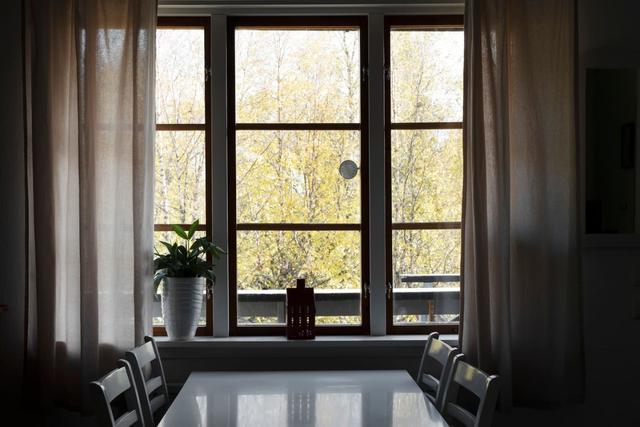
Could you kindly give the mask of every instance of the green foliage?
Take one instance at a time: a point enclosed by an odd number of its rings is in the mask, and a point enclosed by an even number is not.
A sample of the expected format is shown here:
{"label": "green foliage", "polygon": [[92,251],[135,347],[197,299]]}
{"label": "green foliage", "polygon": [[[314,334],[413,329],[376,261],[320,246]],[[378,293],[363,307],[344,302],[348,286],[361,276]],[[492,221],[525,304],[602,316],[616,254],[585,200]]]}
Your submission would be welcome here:
{"label": "green foliage", "polygon": [[164,241],[159,242],[167,249],[166,253],[155,252],[154,267],[155,272],[154,281],[154,285],[156,289],[165,277],[205,277],[210,285],[215,282],[215,275],[213,269],[216,264],[206,261],[206,254],[211,254],[212,258],[216,260],[220,259],[221,254],[225,253],[220,247],[209,241],[204,237],[193,239],[199,224],[199,220],[195,220],[190,226],[188,230],[183,229],[180,225],[174,225],[173,230],[176,235],[185,241],[184,245],[176,243],[171,243]]}

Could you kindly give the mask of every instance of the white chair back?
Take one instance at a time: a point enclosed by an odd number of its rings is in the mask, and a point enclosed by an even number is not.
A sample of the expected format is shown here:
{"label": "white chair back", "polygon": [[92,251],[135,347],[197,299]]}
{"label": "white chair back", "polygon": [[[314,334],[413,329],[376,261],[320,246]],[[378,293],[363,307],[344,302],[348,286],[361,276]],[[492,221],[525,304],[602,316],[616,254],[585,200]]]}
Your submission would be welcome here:
{"label": "white chair back", "polygon": [[460,350],[451,346],[440,340],[438,332],[432,332],[428,337],[426,342],[416,378],[416,382],[426,390],[425,395],[436,407],[440,412],[442,409],[442,405],[445,389],[444,385],[449,377],[450,372],[453,362],[455,356],[460,354]]}
{"label": "white chair back", "polygon": [[[124,359],[117,362],[120,367],[110,372],[99,380],[90,383],[90,389],[97,409],[98,425],[105,427],[114,427],[145,426],[137,391],[135,383],[133,378],[131,366]],[[115,400],[124,394],[124,401],[126,408],[123,413],[114,412],[112,405]]]}
{"label": "white chair back", "polygon": [[163,367],[155,340],[149,336],[144,336],[145,344],[126,352],[125,355],[126,360],[131,364],[133,375],[139,395],[144,420],[148,427],[157,425],[155,419],[160,416],[162,411],[169,403],[169,396]]}
{"label": "white chair back", "polygon": [[[460,354],[454,358],[450,379],[447,385],[443,405],[443,414],[448,420],[460,423],[466,427],[489,427],[491,425],[497,402],[499,391],[499,377],[495,375],[490,376],[477,368],[469,364],[464,361],[464,355]],[[478,408],[475,415],[468,410],[461,406],[458,399],[460,388],[466,389],[478,398]]]}

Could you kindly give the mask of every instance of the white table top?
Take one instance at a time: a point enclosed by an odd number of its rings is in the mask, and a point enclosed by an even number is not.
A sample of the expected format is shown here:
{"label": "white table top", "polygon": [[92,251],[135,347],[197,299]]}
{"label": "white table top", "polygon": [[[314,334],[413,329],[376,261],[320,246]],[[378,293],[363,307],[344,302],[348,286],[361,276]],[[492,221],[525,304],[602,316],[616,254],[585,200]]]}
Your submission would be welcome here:
{"label": "white table top", "polygon": [[406,371],[302,371],[280,372],[193,372],[157,427],[212,426],[258,427],[297,426],[331,427],[352,426],[364,427],[393,426],[423,426],[446,427],[446,423]]}

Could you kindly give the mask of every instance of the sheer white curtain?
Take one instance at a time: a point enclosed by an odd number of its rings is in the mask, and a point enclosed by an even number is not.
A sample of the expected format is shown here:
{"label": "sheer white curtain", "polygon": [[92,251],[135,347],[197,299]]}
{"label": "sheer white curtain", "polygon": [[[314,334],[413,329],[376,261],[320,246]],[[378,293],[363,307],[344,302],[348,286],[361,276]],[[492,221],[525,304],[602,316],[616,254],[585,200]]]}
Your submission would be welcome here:
{"label": "sheer white curtain", "polygon": [[26,55],[27,93],[29,213],[30,217],[28,353],[27,374],[34,382],[35,391],[47,402],[58,400],[71,405],[82,405],[87,383],[113,368],[122,351],[142,341],[142,337],[151,330],[150,300],[152,287],[154,103],[156,0],[29,0],[26,4]]}
{"label": "sheer white curtain", "polygon": [[464,303],[462,337],[463,351],[482,368],[503,377],[503,404],[553,405],[581,398],[583,387],[581,304],[577,262],[576,167],[575,103],[574,98],[575,7],[573,0],[510,1],[506,0],[468,0],[466,4],[465,117]]}

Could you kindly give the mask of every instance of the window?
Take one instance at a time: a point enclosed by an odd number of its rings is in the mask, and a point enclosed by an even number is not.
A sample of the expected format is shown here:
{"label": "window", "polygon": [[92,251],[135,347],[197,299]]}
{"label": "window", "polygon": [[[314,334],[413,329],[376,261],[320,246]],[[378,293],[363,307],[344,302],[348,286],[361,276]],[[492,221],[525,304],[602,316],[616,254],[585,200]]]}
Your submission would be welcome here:
{"label": "window", "polygon": [[[308,286],[315,287],[318,333],[369,333],[368,258],[367,140],[366,21],[362,18],[337,17],[273,18],[237,18],[230,21],[228,38],[229,150],[229,237],[230,329],[232,334],[284,334],[285,310],[285,288],[295,285],[296,278],[305,276]],[[339,172],[340,163],[349,159],[357,165],[357,175],[352,179],[343,178]]]}
{"label": "window", "polygon": [[[384,258],[386,275],[386,333],[457,332],[459,326],[462,234],[463,158],[462,126],[464,37],[462,16],[386,16],[383,27],[368,33],[366,17],[330,16],[280,17],[162,17],[158,19],[156,80],[155,227],[156,248],[159,240],[173,240],[172,225],[200,220],[199,234],[212,237],[214,206],[217,230],[227,230],[227,255],[218,264],[218,276],[228,280],[229,300],[218,299],[217,316],[229,317],[229,335],[284,335],[286,290],[301,276],[315,289],[318,334],[369,334],[370,322],[370,256]],[[384,43],[371,44],[385,60],[371,64],[378,76],[384,66],[384,79],[368,82],[368,42],[384,34]],[[369,123],[369,83],[374,94],[384,94],[384,122]],[[213,335],[213,299],[206,295],[197,335]],[[385,218],[385,229],[369,231],[369,187],[373,192],[385,194],[384,204],[372,198],[375,218]],[[155,334],[164,334],[159,295],[155,298],[153,321]],[[369,149],[386,161],[371,172],[380,179],[369,181]],[[387,246],[384,253],[371,253],[370,238],[382,246],[383,236]],[[214,160],[218,171],[227,168],[227,176],[215,181],[210,165]],[[369,127],[385,142],[369,147]],[[211,97],[211,83],[218,94],[226,91],[226,100]],[[215,59],[217,80],[211,79],[211,54]],[[211,117],[220,127],[214,127],[216,139],[212,145]],[[350,160],[351,176],[340,165]]]}
{"label": "window", "polygon": [[386,202],[387,242],[387,331],[391,333],[436,331],[457,333],[460,311],[461,229],[463,177],[462,113],[463,95],[463,63],[464,41],[461,16],[427,16],[423,17],[388,17],[385,21],[386,106],[385,110],[386,152]]}
{"label": "window", "polygon": [[[209,110],[210,82],[208,75],[210,51],[209,46],[209,19],[193,17],[159,17],[156,35],[156,112],[154,233],[156,250],[162,251],[159,241],[173,241],[172,224],[188,225],[198,218],[200,225],[198,233],[211,237],[210,190],[211,183],[210,164],[210,114]],[[212,300],[203,294],[205,300],[197,335],[212,335]],[[153,307],[154,335],[165,335],[159,295],[156,295]]]}

